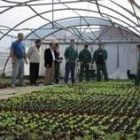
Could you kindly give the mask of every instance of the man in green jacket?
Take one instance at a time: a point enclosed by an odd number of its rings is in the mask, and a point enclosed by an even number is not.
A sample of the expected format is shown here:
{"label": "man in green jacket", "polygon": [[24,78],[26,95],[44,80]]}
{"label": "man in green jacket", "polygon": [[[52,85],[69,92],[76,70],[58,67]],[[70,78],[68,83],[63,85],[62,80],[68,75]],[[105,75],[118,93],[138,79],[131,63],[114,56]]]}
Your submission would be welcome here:
{"label": "man in green jacket", "polygon": [[104,76],[104,78],[107,82],[108,80],[108,75],[106,65],[106,61],[108,56],[107,51],[103,49],[103,44],[101,43],[99,43],[99,48],[94,52],[93,59],[93,64],[95,62],[96,63],[97,71],[97,81],[101,81],[101,70],[103,74]]}
{"label": "man in green jacket", "polygon": [[83,79],[83,74],[85,68],[86,77],[86,80],[89,81],[89,66],[91,62],[91,54],[89,50],[88,49],[88,45],[85,45],[83,50],[79,53],[79,57],[77,58],[79,58],[80,66],[80,72],[79,81],[81,82]]}
{"label": "man in green jacket", "polygon": [[137,46],[139,50],[139,54],[138,67],[137,74],[135,80],[135,86],[139,86],[140,78],[140,44],[138,45]]}
{"label": "man in green jacket", "polygon": [[66,49],[64,55],[65,59],[66,59],[65,74],[65,83],[69,82],[68,81],[70,71],[71,73],[72,84],[73,83],[75,83],[75,70],[76,62],[78,55],[78,53],[76,49],[75,48],[74,43],[75,45],[75,41],[76,40],[72,39],[70,41],[70,46],[67,48]]}

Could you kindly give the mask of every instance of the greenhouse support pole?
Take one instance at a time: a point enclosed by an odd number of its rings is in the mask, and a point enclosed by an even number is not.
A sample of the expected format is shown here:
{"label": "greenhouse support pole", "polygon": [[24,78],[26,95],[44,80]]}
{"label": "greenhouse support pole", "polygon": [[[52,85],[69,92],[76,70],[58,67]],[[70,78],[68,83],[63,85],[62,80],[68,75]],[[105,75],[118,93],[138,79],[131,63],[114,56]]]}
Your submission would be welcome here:
{"label": "greenhouse support pole", "polygon": [[10,55],[9,55],[4,65],[4,67],[3,72],[1,76],[4,78],[6,77],[5,73],[6,67],[10,58]]}
{"label": "greenhouse support pole", "polygon": [[52,0],[52,25],[54,29],[54,0]]}

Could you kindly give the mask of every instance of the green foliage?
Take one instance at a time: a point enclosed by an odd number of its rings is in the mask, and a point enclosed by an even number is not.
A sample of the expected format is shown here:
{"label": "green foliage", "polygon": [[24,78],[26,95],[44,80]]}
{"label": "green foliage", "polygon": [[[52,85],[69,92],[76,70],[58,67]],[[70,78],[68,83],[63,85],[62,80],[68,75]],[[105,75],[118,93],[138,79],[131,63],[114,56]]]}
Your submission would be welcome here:
{"label": "green foliage", "polygon": [[48,87],[39,91],[32,92],[22,96],[10,98],[7,100],[0,100],[0,139],[8,139],[6,140],[15,139],[38,140],[50,139],[59,140],[70,140],[68,139],[77,140],[134,140],[139,138],[140,134],[140,115],[139,111],[140,105],[140,89],[136,89],[132,87],[131,81],[112,81],[108,82],[104,82],[84,83],[74,85],[66,86],[60,86]]}

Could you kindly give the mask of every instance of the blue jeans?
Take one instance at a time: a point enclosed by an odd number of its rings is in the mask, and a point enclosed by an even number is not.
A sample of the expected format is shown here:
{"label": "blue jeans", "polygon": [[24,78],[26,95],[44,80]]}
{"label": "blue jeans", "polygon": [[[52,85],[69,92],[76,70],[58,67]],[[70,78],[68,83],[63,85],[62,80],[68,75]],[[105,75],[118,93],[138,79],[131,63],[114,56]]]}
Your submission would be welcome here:
{"label": "blue jeans", "polygon": [[70,71],[71,73],[71,75],[72,83],[76,82],[75,81],[75,67],[76,63],[74,62],[66,62],[65,71],[65,83],[69,82],[68,81]]}
{"label": "blue jeans", "polygon": [[12,78],[11,84],[13,85],[11,86],[15,86],[16,84],[16,78],[18,74],[19,80],[19,85],[23,85],[24,84],[23,80],[24,70],[24,58],[22,59],[17,59],[15,60],[15,64],[13,64]]}

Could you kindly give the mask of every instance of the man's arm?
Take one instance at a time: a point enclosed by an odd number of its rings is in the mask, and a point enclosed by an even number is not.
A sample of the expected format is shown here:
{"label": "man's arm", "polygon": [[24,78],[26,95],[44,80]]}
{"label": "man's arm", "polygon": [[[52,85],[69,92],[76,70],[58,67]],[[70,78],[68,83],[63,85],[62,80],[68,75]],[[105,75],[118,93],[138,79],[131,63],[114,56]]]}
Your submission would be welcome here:
{"label": "man's arm", "polygon": [[93,55],[92,63],[93,65],[96,60],[96,50],[93,54]]}
{"label": "man's arm", "polygon": [[28,64],[27,56],[26,49],[25,50],[24,55],[25,63]]}
{"label": "man's arm", "polygon": [[14,50],[12,48],[10,53],[12,64],[15,64],[15,59]]}
{"label": "man's arm", "polygon": [[28,64],[27,55],[25,51],[25,63]]}
{"label": "man's arm", "polygon": [[14,48],[14,46],[15,48],[14,43],[12,43],[10,55],[11,57],[12,64],[15,64],[15,59]]}
{"label": "man's arm", "polygon": [[89,63],[91,63],[92,59],[91,53],[89,51]]}
{"label": "man's arm", "polygon": [[46,68],[46,62],[47,56],[46,51],[45,49],[44,56],[44,65]]}
{"label": "man's arm", "polygon": [[108,51],[104,50],[105,54],[105,62],[107,60],[108,56],[107,52]]}
{"label": "man's arm", "polygon": [[78,57],[78,51],[76,49],[76,60]]}
{"label": "man's arm", "polygon": [[80,64],[81,62],[81,58],[82,52],[80,52],[78,57],[79,59]]}
{"label": "man's arm", "polygon": [[64,56],[67,61],[68,57],[68,49],[67,47],[64,53]]}
{"label": "man's arm", "polygon": [[32,53],[32,47],[30,47],[27,53],[27,57],[29,60]]}
{"label": "man's arm", "polygon": [[45,66],[47,69],[49,66],[48,62],[49,60],[49,53],[47,49],[46,49],[44,54],[44,58]]}

